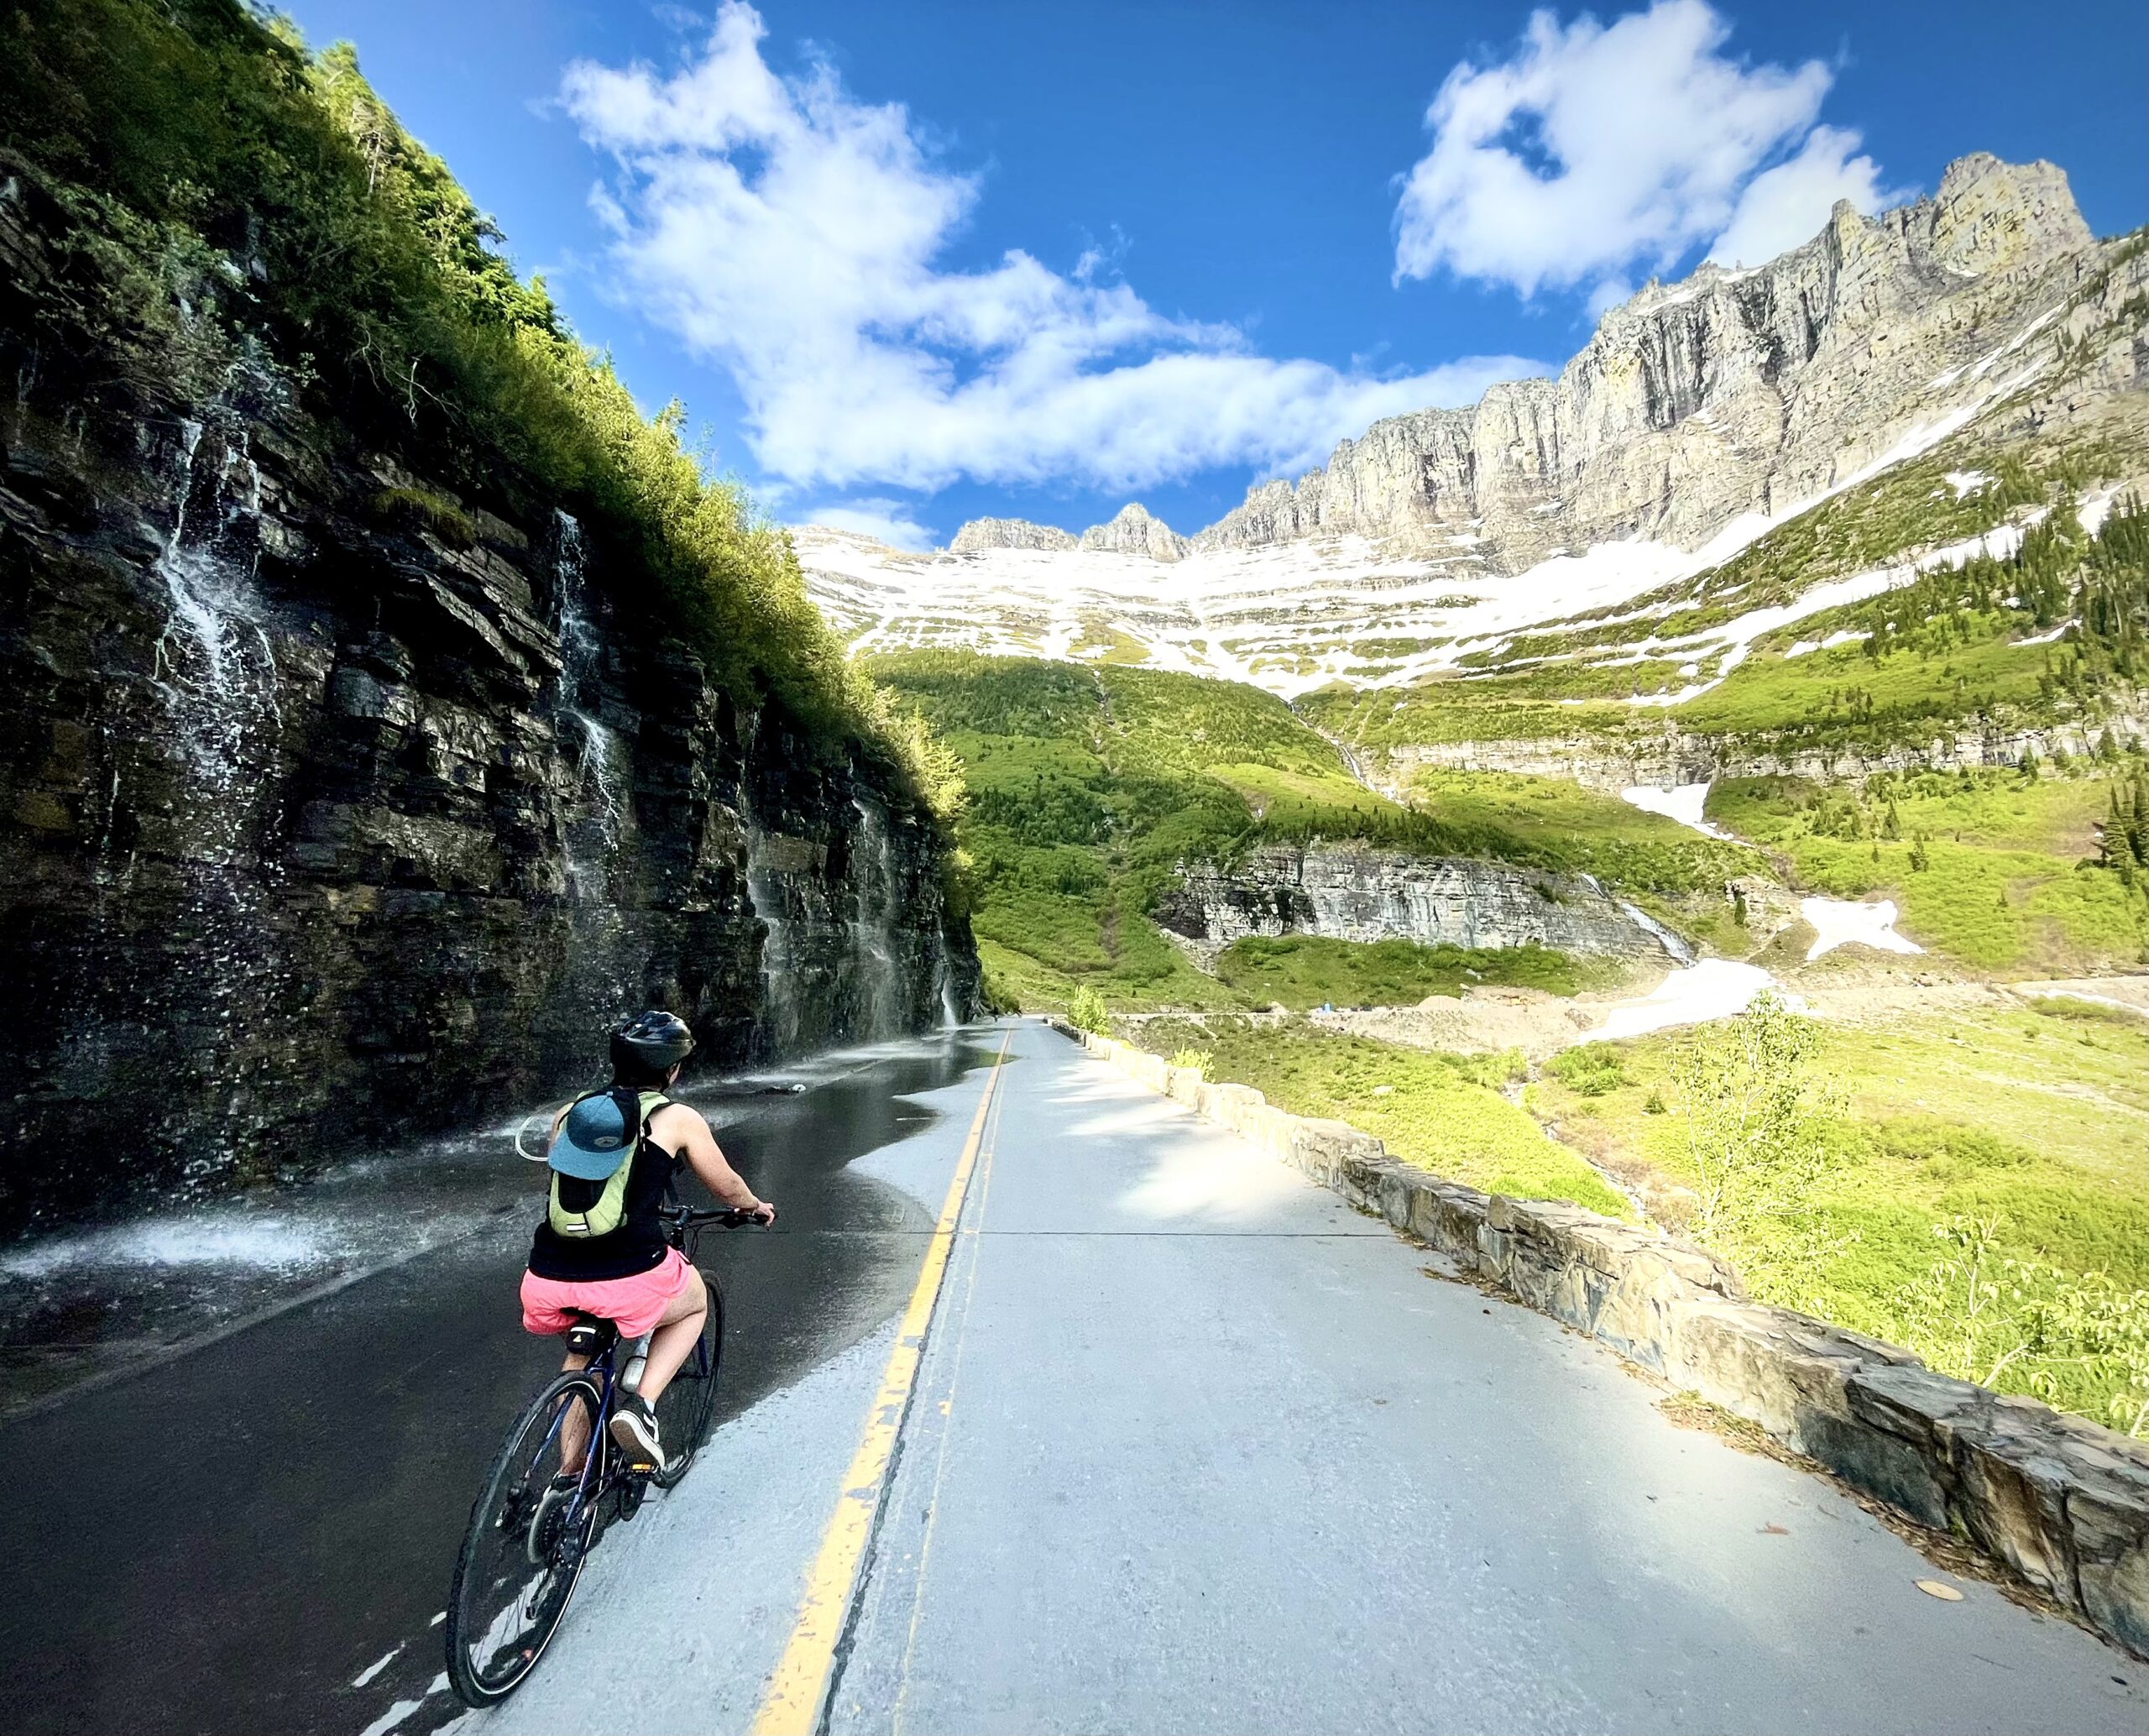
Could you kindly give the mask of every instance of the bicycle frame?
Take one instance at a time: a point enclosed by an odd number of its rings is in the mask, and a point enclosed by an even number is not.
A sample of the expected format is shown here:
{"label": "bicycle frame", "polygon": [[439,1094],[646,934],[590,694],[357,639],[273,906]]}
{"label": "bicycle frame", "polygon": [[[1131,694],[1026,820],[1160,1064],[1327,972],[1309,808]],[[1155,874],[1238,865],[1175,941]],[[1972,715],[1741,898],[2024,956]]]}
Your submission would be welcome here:
{"label": "bicycle frame", "polygon": [[[599,1400],[589,1442],[585,1445],[582,1476],[577,1496],[567,1512],[569,1527],[578,1522],[583,1512],[616,1488],[621,1488],[648,1473],[610,1467],[617,1455],[610,1443],[609,1431],[618,1391],[626,1384],[617,1367],[619,1353],[625,1345],[637,1361],[646,1352],[650,1333],[630,1341],[616,1337],[578,1371],[598,1386]],[[668,1241],[693,1265],[701,1236],[709,1221],[686,1216],[674,1221]],[[688,1358],[673,1377],[709,1378],[712,1373],[706,1344],[698,1340]],[[567,1413],[567,1405],[561,1405],[532,1457],[531,1472],[555,1443]],[[601,1462],[608,1467],[606,1472],[592,1485],[591,1470]]]}

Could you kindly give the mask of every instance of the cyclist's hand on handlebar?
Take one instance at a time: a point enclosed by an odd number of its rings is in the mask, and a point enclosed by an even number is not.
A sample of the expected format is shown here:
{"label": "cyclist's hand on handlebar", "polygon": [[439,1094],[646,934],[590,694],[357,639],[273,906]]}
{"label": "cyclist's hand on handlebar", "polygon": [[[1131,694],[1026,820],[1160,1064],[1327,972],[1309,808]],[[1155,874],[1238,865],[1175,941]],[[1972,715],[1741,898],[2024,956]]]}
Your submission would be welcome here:
{"label": "cyclist's hand on handlebar", "polygon": [[772,1203],[764,1200],[758,1203],[744,1214],[748,1221],[766,1226],[772,1226],[776,1219],[777,1213],[776,1206]]}

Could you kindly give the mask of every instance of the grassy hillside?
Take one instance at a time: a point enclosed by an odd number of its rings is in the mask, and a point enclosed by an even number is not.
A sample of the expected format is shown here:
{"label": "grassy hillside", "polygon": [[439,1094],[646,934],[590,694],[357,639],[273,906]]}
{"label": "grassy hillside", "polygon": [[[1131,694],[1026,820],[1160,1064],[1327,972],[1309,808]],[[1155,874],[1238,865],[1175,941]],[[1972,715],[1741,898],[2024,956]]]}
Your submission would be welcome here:
{"label": "grassy hillside", "polygon": [[1298,1114],[1343,1120],[1383,1139],[1392,1155],[1452,1179],[1517,1197],[1565,1200],[1613,1216],[1632,1216],[1625,1199],[1584,1160],[1547,1136],[1530,1116],[1501,1091],[1527,1071],[1519,1053],[1482,1058],[1435,1054],[1316,1030],[1307,1025],[1258,1026],[1226,1017],[1200,1023],[1161,1020],[1144,1023],[1136,1039],[1157,1054],[1205,1053],[1210,1078],[1253,1085],[1277,1106]]}
{"label": "grassy hillside", "polygon": [[1799,888],[1836,897],[1893,897],[1902,913],[1900,930],[1931,950],[1982,970],[2017,976],[2140,968],[2149,933],[2140,827],[2130,818],[2148,803],[2137,759],[2029,776],[2007,770],[1875,776],[1856,786],[1832,787],[1791,777],[1723,780],[1712,789],[1706,810],[1711,819],[1782,855]]}
{"label": "grassy hillside", "polygon": [[[2149,515],[2132,499],[2119,503],[2091,536],[2073,513],[2072,489],[2081,476],[2126,469],[2120,456],[2073,455],[2033,472],[2020,462],[1995,462],[2000,474],[1955,489],[1927,459],[1810,510],[1720,566],[1650,597],[1472,654],[1456,672],[1403,690],[1325,690],[1300,703],[1306,715],[1330,734],[1371,750],[1436,743],[1654,735],[1667,727],[1710,736],[1765,736],[1783,749],[1922,747],[1942,728],[2016,729],[2068,719],[2094,727],[2136,699],[2149,673],[2149,603],[2140,578],[2149,556]],[[1691,636],[1721,630],[1751,611],[1784,604],[1826,578],[1954,543],[2009,520],[2028,528],[2013,552],[1943,564],[1882,595],[1807,614],[1754,636],[1744,659],[1705,692],[1677,704],[1634,705],[1634,698],[1665,699],[1720,673],[1723,651]]]}
{"label": "grassy hillside", "polygon": [[73,0],[0,13],[0,179],[40,243],[37,269],[0,273],[0,331],[39,334],[19,358],[27,374],[79,366],[86,380],[80,410],[93,419],[122,378],[196,410],[232,395],[304,418],[308,439],[358,461],[390,454],[461,497],[392,489],[379,505],[451,541],[469,538],[471,506],[528,522],[569,509],[614,558],[593,564],[593,583],[625,577],[637,612],[660,603],[739,703],[753,708],[773,694],[799,722],[808,743],[834,756],[856,744],[906,765],[929,800],[941,787],[923,744],[893,721],[809,600],[787,537],[758,517],[737,489],[705,480],[700,459],[681,442],[678,406],[645,417],[602,355],[586,349],[560,318],[541,280],[518,279],[495,227],[372,91],[348,44],[312,53],[287,22],[236,0]]}
{"label": "grassy hillside", "polygon": [[1333,747],[1273,696],[1248,686],[1169,672],[928,651],[873,660],[871,672],[959,759],[969,795],[961,837],[970,860],[974,926],[996,980],[1023,1001],[1064,1004],[1078,983],[1090,983],[1118,1007],[1227,1007],[1298,1000],[1452,992],[1469,968],[1496,980],[1535,980],[1556,954],[1528,964],[1409,960],[1350,948],[1234,958],[1220,980],[1195,970],[1148,916],[1183,860],[1230,861],[1262,844],[1352,838],[1430,854],[1488,856],[1557,867],[1573,856],[1545,837],[1503,825],[1489,806],[1406,808],[1367,791],[1346,772]]}
{"label": "grassy hillside", "polygon": [[[2047,1001],[2025,1011],[1993,1009],[1823,1026],[1815,1069],[1843,1092],[1841,1113],[1822,1126],[1822,1165],[1791,1210],[1758,1221],[1727,1247],[1754,1294],[1920,1350],[1938,1366],[1978,1378],[1987,1371],[1961,1343],[1961,1312],[1934,1288],[1934,1269],[1952,1258],[1943,1231],[1964,1221],[1990,1229],[1991,1269],[2010,1259],[2070,1280],[2099,1273],[2138,1292],[2149,1255],[2149,1208],[2142,1190],[2142,1127],[2149,1106],[2149,1033],[2138,1017],[2078,1001]],[[1607,1057],[1592,1069],[1558,1069],[1530,1087],[1535,1106],[1556,1122],[1564,1138],[1635,1184],[1690,1184],[1695,1178],[1670,1061],[1682,1038],[1671,1033],[1571,1053]],[[2137,1414],[2149,1376],[2140,1343],[2056,1365],[2054,1403],[2125,1428]],[[2020,1272],[1991,1298],[1995,1312],[2038,1303],[2041,1290]],[[2001,1390],[2030,1391],[2026,1364],[2000,1374]]]}

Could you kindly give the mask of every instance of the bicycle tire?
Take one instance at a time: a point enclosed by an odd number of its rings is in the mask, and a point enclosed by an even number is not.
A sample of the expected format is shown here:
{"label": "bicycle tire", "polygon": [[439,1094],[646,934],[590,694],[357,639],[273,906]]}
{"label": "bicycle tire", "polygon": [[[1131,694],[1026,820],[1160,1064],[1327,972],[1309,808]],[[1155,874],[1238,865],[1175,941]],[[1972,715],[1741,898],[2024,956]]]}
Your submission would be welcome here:
{"label": "bicycle tire", "polygon": [[666,1464],[651,1479],[661,1488],[671,1489],[681,1481],[704,1441],[714,1412],[722,1348],[723,1306],[721,1293],[713,1276],[704,1269],[701,1273],[708,1303],[700,1340],[657,1402],[659,1432],[667,1456]]}
{"label": "bicycle tire", "polygon": [[[602,1396],[594,1383],[581,1373],[564,1373],[537,1394],[510,1428],[491,1467],[459,1549],[446,1614],[447,1672],[458,1698],[473,1708],[496,1703],[518,1687],[543,1655],[572,1597],[592,1544],[609,1452]],[[567,1402],[584,1406],[591,1430],[583,1485],[588,1494],[571,1528],[546,1532],[538,1559],[537,1523],[559,1455],[554,1413]],[[471,1655],[475,1646],[503,1632],[501,1623],[518,1607],[531,1612],[531,1623],[492,1644],[489,1655],[506,1660],[499,1671],[484,1671]],[[500,1596],[510,1581],[533,1565],[540,1576],[514,1590],[494,1616],[479,1614],[480,1599]]]}

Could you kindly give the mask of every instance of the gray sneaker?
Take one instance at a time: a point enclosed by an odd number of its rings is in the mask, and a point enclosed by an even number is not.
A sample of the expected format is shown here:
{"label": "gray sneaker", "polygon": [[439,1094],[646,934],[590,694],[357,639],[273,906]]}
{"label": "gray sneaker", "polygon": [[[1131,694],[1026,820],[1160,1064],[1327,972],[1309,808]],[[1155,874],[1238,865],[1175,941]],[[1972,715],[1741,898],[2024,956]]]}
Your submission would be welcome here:
{"label": "gray sneaker", "polygon": [[659,1470],[664,1463],[657,1420],[651,1405],[638,1394],[621,1394],[609,1423],[609,1431],[614,1442],[627,1456],[630,1465],[637,1469]]}

